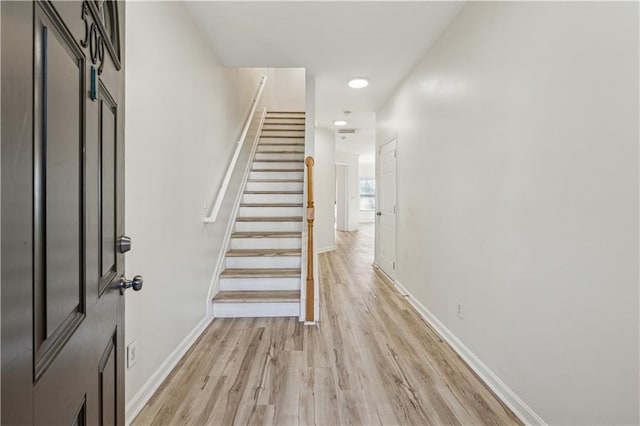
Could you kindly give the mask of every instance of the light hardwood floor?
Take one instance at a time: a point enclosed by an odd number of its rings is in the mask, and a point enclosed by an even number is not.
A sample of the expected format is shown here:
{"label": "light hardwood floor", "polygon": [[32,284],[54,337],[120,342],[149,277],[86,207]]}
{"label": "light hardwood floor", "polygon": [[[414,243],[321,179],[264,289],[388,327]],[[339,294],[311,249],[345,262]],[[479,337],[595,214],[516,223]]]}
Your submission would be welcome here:
{"label": "light hardwood floor", "polygon": [[520,424],[516,417],[493,395],[455,353],[421,318],[393,286],[379,276],[371,266],[373,255],[373,226],[367,225],[358,232],[337,234],[337,250],[320,255],[321,321],[318,326],[304,326],[294,318],[250,319],[216,319],[188,352],[134,421],[134,425],[210,425],[255,424],[293,425],[302,424],[331,425],[379,425]]}

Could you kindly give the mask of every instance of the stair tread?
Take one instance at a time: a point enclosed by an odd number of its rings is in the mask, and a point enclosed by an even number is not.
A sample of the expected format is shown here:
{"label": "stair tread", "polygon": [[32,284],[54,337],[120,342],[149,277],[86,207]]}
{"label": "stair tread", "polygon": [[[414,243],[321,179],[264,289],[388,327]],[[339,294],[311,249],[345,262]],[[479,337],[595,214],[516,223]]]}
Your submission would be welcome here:
{"label": "stair tread", "polygon": [[303,160],[299,160],[281,159],[256,159],[252,162],[257,163],[255,162],[262,163],[270,163],[268,162],[275,163],[296,163],[298,162],[302,164]]}
{"label": "stair tread", "polygon": [[284,151],[265,151],[259,150],[255,152],[257,153],[264,154],[297,154],[304,155],[304,152],[298,151],[290,151],[292,150]]}
{"label": "stair tread", "polygon": [[302,142],[270,142],[272,143],[266,142],[262,142],[258,144],[258,147],[263,146],[303,146],[306,145]]}
{"label": "stair tread", "polygon": [[298,114],[303,115],[307,112],[303,111],[284,111],[270,110],[272,111],[267,111],[267,115],[272,114]]}
{"label": "stair tread", "polygon": [[303,182],[303,180],[301,179],[248,179],[248,182]]}
{"label": "stair tread", "polygon": [[252,172],[298,172],[304,172],[304,169],[251,169]]}
{"label": "stair tread", "polygon": [[214,302],[223,303],[240,303],[244,302],[255,303],[284,302],[299,302],[300,298],[300,290],[281,290],[279,291],[221,291],[213,298]]}
{"label": "stair tread", "polygon": [[301,207],[304,205],[301,203],[242,203],[241,202],[240,207]]}
{"label": "stair tread", "polygon": [[286,249],[233,249],[229,250],[226,254],[227,257],[267,257],[290,256],[301,256],[301,249],[294,249],[288,248]]}
{"label": "stair tread", "polygon": [[269,135],[262,136],[261,134],[260,138],[270,138],[274,139],[274,138],[293,139],[304,139],[304,136],[286,135],[273,135],[267,136]]}
{"label": "stair tread", "polygon": [[254,232],[234,232],[231,236],[231,238],[301,238],[302,232],[273,231],[256,231]]}
{"label": "stair tread", "polygon": [[290,129],[268,128],[264,128],[263,126],[262,131],[262,132],[269,131],[273,131],[292,132],[303,132],[306,130],[302,129]]}
{"label": "stair tread", "polygon": [[302,222],[302,216],[290,217],[253,217],[243,216],[241,217],[237,217],[236,220],[238,222]]}
{"label": "stair tread", "polygon": [[302,116],[298,115],[298,116],[293,115],[289,117],[282,117],[270,116],[266,116],[265,119],[293,119],[300,120],[300,119],[304,120],[306,116]]}
{"label": "stair tread", "polygon": [[302,195],[304,191],[288,191],[284,190],[264,191],[254,191],[248,190],[243,192],[245,193],[243,194],[262,195],[277,195],[281,194],[288,195]]}
{"label": "stair tread", "polygon": [[302,271],[298,268],[248,268],[226,268],[220,275],[222,278],[227,277],[234,277],[241,278],[252,277],[256,278],[279,277],[299,277]]}

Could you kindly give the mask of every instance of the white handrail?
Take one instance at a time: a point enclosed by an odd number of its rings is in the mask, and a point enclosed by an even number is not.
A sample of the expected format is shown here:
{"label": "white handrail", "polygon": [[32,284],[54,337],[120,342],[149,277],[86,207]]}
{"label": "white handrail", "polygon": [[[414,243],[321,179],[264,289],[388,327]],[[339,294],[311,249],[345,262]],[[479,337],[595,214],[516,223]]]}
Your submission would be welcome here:
{"label": "white handrail", "polygon": [[259,84],[256,95],[254,99],[246,122],[239,139],[236,143],[237,146],[219,190],[216,199],[209,216],[205,217],[204,222],[207,223],[211,223],[215,222],[220,211],[222,204],[225,195],[238,158],[245,141],[247,134],[265,85],[267,76],[262,76]]}

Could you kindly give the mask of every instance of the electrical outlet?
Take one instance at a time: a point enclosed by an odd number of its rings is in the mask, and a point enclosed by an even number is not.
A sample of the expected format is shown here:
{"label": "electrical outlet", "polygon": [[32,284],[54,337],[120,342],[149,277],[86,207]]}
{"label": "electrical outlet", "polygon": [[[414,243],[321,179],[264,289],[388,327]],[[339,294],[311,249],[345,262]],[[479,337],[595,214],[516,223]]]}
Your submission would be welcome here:
{"label": "electrical outlet", "polygon": [[464,312],[463,305],[462,301],[458,300],[457,301],[457,305],[456,314],[458,318],[463,319],[464,317]]}
{"label": "electrical outlet", "polygon": [[136,363],[137,359],[137,344],[135,340],[134,339],[127,347],[127,366],[128,370],[130,368]]}

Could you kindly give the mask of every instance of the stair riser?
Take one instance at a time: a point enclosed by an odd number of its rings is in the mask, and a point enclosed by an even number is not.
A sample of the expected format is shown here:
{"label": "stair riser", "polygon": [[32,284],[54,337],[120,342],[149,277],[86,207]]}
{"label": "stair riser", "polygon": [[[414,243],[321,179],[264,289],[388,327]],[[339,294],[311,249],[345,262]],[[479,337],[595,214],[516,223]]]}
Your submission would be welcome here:
{"label": "stair riser", "polygon": [[[236,222],[236,231],[239,232],[300,232],[302,228],[302,222]],[[265,247],[255,246],[255,248],[282,248],[278,246],[270,247]],[[232,248],[242,248],[240,247],[233,247],[234,239],[232,239]],[[243,248],[253,248],[249,246]],[[237,239],[241,241],[245,239]]]}
{"label": "stair riser", "polygon": [[297,269],[301,267],[301,260],[300,256],[250,256],[248,257],[226,257],[225,262],[226,268],[251,269],[270,268],[295,268]]}
{"label": "stair riser", "polygon": [[305,147],[304,145],[289,145],[267,144],[260,144],[258,147],[257,152],[283,151],[294,151],[304,153]]}
{"label": "stair riser", "polygon": [[300,131],[286,131],[270,130],[262,128],[261,137],[288,137],[286,138],[293,137],[303,137],[306,135],[305,134],[304,130]]}
{"label": "stair riser", "polygon": [[283,118],[265,117],[265,123],[274,123],[283,124],[302,123],[306,122],[304,118]]}
{"label": "stair riser", "polygon": [[240,207],[239,212],[239,216],[244,217],[297,217],[302,216],[303,211],[302,207]]}
{"label": "stair riser", "polygon": [[300,290],[301,281],[299,277],[294,278],[220,278],[220,291],[283,291]]}
{"label": "stair riser", "polygon": [[298,317],[300,313],[300,302],[287,302],[265,303],[221,303],[213,302],[213,315],[217,318],[263,317]]}
{"label": "stair riser", "polygon": [[304,178],[304,172],[271,172],[252,171],[250,174],[249,179],[277,179],[296,180],[300,180]]}
{"label": "stair riser", "polygon": [[277,138],[265,136],[260,136],[259,146],[274,145],[278,145],[287,144],[287,146],[297,146],[299,145],[304,146],[305,142],[304,138],[300,137],[301,138]]}
{"label": "stair riser", "polygon": [[[266,237],[264,238],[231,238],[231,248],[234,249],[301,249],[301,238],[270,238]],[[298,225],[297,231],[300,231],[300,225]]]}
{"label": "stair riser", "polygon": [[[278,123],[274,123],[270,120],[264,123],[263,127],[263,131],[268,131],[273,129],[280,130],[291,130],[304,131],[304,122],[300,121],[302,125],[295,124],[291,124],[290,121],[286,124],[282,122]],[[284,120],[279,120],[282,121]]]}
{"label": "stair riser", "polygon": [[256,152],[254,160],[298,160],[302,163],[304,160],[304,153],[286,153],[288,154],[265,152]]}
{"label": "stair riser", "polygon": [[303,198],[302,194],[244,194],[242,201],[244,203],[303,203]]}
{"label": "stair riser", "polygon": [[247,182],[246,190],[253,191],[301,191],[303,187],[303,182]]}
{"label": "stair riser", "polygon": [[268,111],[266,115],[266,118],[274,118],[285,117],[289,117],[297,119],[301,119],[305,117],[305,116],[304,112],[292,112]]}
{"label": "stair riser", "polygon": [[252,170],[275,169],[299,169],[304,168],[304,164],[301,160],[300,162],[254,162],[252,166]]}

